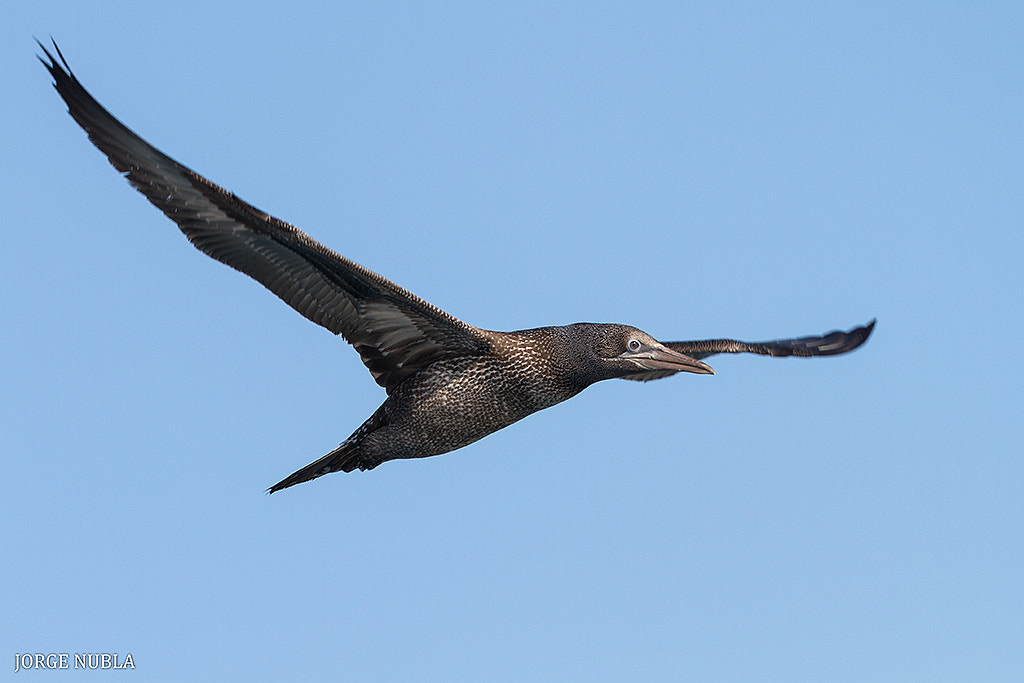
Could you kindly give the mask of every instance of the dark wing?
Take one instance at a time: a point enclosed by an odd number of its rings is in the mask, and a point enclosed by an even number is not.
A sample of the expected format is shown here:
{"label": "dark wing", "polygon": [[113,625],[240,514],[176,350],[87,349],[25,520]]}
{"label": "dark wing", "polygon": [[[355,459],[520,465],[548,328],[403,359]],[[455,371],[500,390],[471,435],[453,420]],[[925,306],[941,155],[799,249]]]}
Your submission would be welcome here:
{"label": "dark wing", "polygon": [[90,139],[145,197],[173,221],[198,249],[260,282],[305,317],[343,337],[354,346],[379,385],[391,390],[419,369],[441,358],[484,353],[490,346],[480,330],[457,319],[375,273],[326,248],[300,230],[261,211],[160,152],[117,120],[82,87],[54,42],[59,62],[39,43],[50,63],[39,57],[54,78],[54,86],[69,107],[69,113],[87,133]]}
{"label": "dark wing", "polygon": [[874,328],[876,321],[872,320],[869,324],[851,330],[847,332],[833,331],[824,335],[762,342],[745,342],[728,339],[723,339],[677,342],[662,342],[665,346],[699,360],[718,353],[753,353],[772,356],[828,356],[846,353],[855,349],[865,342]]}

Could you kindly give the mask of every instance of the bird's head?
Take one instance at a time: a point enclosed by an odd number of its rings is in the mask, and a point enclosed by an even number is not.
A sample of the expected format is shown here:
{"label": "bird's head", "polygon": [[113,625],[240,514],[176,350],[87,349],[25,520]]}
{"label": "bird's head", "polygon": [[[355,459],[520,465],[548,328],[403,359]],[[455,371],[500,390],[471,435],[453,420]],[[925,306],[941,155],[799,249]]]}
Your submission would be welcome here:
{"label": "bird's head", "polygon": [[603,379],[620,378],[644,381],[666,377],[677,372],[687,372],[699,374],[714,374],[713,369],[705,363],[668,348],[643,331],[627,325],[611,324],[580,323],[570,326],[579,339],[580,345],[591,352],[587,365],[594,382]]}

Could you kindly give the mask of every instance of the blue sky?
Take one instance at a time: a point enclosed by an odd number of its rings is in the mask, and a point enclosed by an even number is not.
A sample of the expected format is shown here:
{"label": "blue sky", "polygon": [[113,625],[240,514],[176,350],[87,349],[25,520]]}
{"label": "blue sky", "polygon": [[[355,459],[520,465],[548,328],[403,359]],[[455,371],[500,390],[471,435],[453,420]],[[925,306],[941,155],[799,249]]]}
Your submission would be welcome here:
{"label": "blue sky", "polygon": [[[142,679],[539,680],[1019,680],[1024,674],[1024,471],[1021,384],[1024,143],[1024,11],[1019,3],[851,3],[826,9],[814,3],[607,4],[573,8],[545,3],[181,3],[90,3],[74,10],[15,1],[0,28],[3,135],[0,408],[5,469],[0,670],[13,674],[15,652],[130,652]],[[871,342],[851,356],[813,360],[713,357],[716,376],[681,376],[652,383],[606,382],[456,453],[321,479],[268,497],[263,489],[337,445],[385,396],[344,342],[305,320],[256,283],[200,254],[110,167],[69,117],[38,61],[32,37],[54,35],[84,85],[119,118],[171,156],[469,323],[496,330],[593,320],[634,324],[664,340],[729,336],[752,340],[811,334],[880,320]]]}

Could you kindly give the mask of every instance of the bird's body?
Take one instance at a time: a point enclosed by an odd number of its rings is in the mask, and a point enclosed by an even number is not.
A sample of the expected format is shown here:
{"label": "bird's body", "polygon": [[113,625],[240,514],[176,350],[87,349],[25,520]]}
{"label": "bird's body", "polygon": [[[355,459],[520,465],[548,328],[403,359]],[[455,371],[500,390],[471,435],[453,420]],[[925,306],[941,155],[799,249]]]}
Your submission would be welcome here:
{"label": "bird's body", "polygon": [[[338,470],[370,469],[387,460],[429,457],[448,452],[470,444],[531,414],[571,398],[596,381],[614,376],[612,368],[589,367],[581,363],[581,345],[611,331],[632,337],[647,337],[641,331],[622,325],[601,325],[584,323],[503,333],[479,330],[490,342],[488,352],[479,356],[438,361],[402,382],[369,419],[335,450],[275,486],[273,490]],[[704,365],[694,363],[695,371],[709,372]]]}
{"label": "bird's body", "polygon": [[626,325],[585,323],[507,332],[484,331],[457,319],[384,278],[324,247],[297,228],[266,214],[163,154],[123,125],[84,90],[54,44],[60,63],[40,44],[50,61],[44,62],[73,118],[84,128],[93,142],[147,199],[172,219],[198,249],[259,281],[305,317],[351,342],[378,384],[387,390],[387,400],[338,448],[271,487],[270,493],[331,472],[371,469],[388,460],[429,457],[458,449],[536,412],[570,398],[595,382],[614,377],[646,381],[682,372],[714,374],[700,359],[716,353],[749,352],[775,356],[839,355],[860,346],[870,334],[875,322],[848,332],[751,344],[727,339],[661,343],[640,330]]}

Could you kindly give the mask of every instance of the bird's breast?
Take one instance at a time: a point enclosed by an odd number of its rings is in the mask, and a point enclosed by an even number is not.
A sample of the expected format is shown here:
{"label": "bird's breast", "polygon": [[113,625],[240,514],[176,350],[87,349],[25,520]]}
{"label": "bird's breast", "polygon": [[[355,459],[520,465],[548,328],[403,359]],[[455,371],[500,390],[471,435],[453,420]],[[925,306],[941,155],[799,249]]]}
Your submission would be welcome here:
{"label": "bird's breast", "polygon": [[406,446],[421,452],[441,453],[460,448],[542,409],[549,407],[577,393],[558,386],[544,370],[542,362],[515,362],[495,357],[441,360],[408,379],[389,397],[387,410],[390,422],[395,431],[402,434]]}

